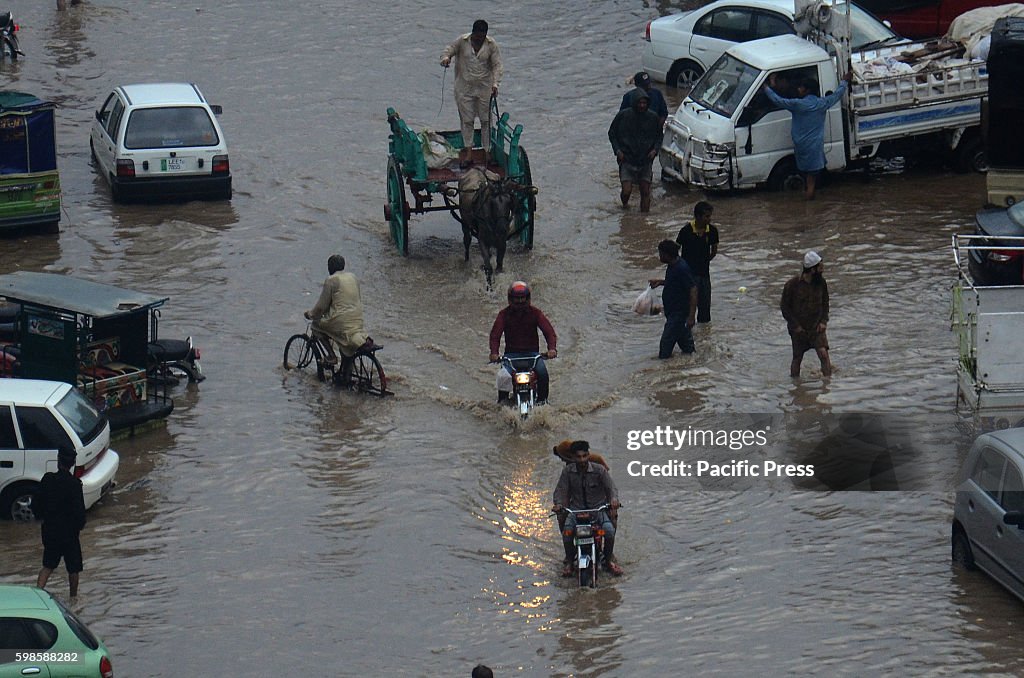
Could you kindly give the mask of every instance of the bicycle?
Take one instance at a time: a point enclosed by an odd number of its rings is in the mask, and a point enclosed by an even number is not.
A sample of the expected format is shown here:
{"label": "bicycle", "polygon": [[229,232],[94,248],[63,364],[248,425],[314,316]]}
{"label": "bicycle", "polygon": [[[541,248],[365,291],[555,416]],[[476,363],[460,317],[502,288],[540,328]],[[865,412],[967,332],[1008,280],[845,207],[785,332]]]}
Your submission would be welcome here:
{"label": "bicycle", "polygon": [[393,395],[387,388],[387,379],[382,366],[375,353],[384,347],[375,345],[371,348],[361,348],[351,357],[342,357],[341,364],[328,362],[327,357],[330,353],[322,339],[314,334],[310,322],[304,334],[295,334],[287,340],[284,351],[283,365],[286,370],[303,369],[315,362],[318,381],[325,381],[329,378],[336,385],[351,388],[355,390],[380,396]]}

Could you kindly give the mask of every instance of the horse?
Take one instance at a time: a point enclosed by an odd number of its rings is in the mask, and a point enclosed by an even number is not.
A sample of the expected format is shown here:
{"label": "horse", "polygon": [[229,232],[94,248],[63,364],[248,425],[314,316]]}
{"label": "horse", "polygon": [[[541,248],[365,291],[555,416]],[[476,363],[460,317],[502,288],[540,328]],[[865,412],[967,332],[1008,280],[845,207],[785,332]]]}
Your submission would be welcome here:
{"label": "horse", "polygon": [[[472,168],[459,179],[459,203],[465,253],[465,261],[469,262],[469,251],[473,236],[477,236],[489,290],[493,287],[493,272],[502,272],[506,246],[513,224],[513,213],[518,191],[523,188],[510,178],[502,178],[478,168]],[[492,250],[496,258],[496,269],[491,266]]]}

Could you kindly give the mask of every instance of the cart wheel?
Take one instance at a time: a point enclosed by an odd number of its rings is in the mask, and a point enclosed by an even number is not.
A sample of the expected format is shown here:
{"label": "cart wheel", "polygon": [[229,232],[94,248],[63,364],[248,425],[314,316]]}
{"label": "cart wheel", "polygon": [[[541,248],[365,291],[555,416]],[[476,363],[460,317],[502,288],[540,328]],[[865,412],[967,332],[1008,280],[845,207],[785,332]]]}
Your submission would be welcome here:
{"label": "cart wheel", "polygon": [[399,165],[393,157],[389,159],[387,174],[387,200],[385,208],[385,218],[389,221],[392,238],[400,253],[404,256],[408,256],[408,227],[409,207],[405,197],[403,179]]}
{"label": "cart wheel", "polygon": [[[532,250],[534,241],[536,197],[531,191],[520,198],[515,215],[515,228],[519,235],[520,241],[528,249]],[[522,183],[529,186],[533,185],[531,172],[527,152],[520,147],[520,166],[523,172]]]}

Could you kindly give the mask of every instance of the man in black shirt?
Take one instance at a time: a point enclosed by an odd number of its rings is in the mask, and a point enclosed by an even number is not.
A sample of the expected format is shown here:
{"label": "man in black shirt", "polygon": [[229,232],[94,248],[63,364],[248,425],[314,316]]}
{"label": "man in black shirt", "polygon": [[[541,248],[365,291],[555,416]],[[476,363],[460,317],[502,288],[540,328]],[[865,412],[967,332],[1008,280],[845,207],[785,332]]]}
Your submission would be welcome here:
{"label": "man in black shirt", "polygon": [[84,569],[79,534],[85,524],[85,509],[82,482],[70,473],[76,462],[76,454],[73,448],[61,446],[58,452],[58,472],[47,472],[41,480],[39,488],[33,499],[33,510],[36,516],[42,519],[43,565],[37,579],[37,586],[44,589],[50,575],[63,558],[68,574],[71,599],[77,596],[79,583],[79,573]]}
{"label": "man in black shirt", "polygon": [[713,207],[709,202],[701,201],[696,204],[694,210],[694,219],[683,226],[676,239],[681,249],[681,256],[689,265],[698,293],[698,302],[697,323],[710,323],[711,285],[709,263],[716,256],[719,242],[719,231],[711,222]]}

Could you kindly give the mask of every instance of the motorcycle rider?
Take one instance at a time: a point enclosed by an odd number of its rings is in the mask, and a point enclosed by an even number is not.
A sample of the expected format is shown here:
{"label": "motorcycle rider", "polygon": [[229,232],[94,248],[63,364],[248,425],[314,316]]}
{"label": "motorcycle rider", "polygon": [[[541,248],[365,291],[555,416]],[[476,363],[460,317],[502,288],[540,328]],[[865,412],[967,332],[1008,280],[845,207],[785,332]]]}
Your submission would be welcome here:
{"label": "motorcycle rider", "polygon": [[[490,348],[490,362],[499,361],[499,348],[502,334],[505,338],[505,356],[515,363],[516,359],[527,358],[540,354],[535,366],[537,378],[537,400],[539,405],[547,402],[549,391],[549,377],[543,357],[554,359],[557,355],[557,336],[553,327],[542,311],[531,305],[531,290],[527,283],[518,280],[509,286],[507,294],[508,306],[499,312],[492,327],[489,338]],[[544,336],[548,351],[541,355],[539,349],[538,329]],[[510,392],[499,391],[499,402],[509,398]]]}
{"label": "motorcycle rider", "polygon": [[[574,457],[575,463],[565,464],[553,494],[553,511],[560,514],[566,506],[573,510],[582,510],[608,504],[612,510],[617,510],[620,505],[616,487],[610,475],[605,467],[590,460],[589,445],[575,445]],[[616,577],[624,572],[614,559],[615,527],[606,511],[596,512],[596,521],[604,530],[603,559],[605,569]],[[562,534],[565,557],[563,564],[562,575],[567,577],[573,574],[575,555],[573,536],[576,525],[576,516],[567,512]]]}
{"label": "motorcycle rider", "polygon": [[[577,450],[582,449],[588,451],[588,460],[603,467],[610,472],[610,466],[603,456],[591,450],[589,442],[584,440],[571,440],[567,439],[553,447],[553,454],[567,464],[576,464],[575,454]],[[558,518],[559,528],[560,532],[564,532],[565,513],[559,513]],[[617,529],[617,510],[609,510],[609,516],[613,524]]]}

